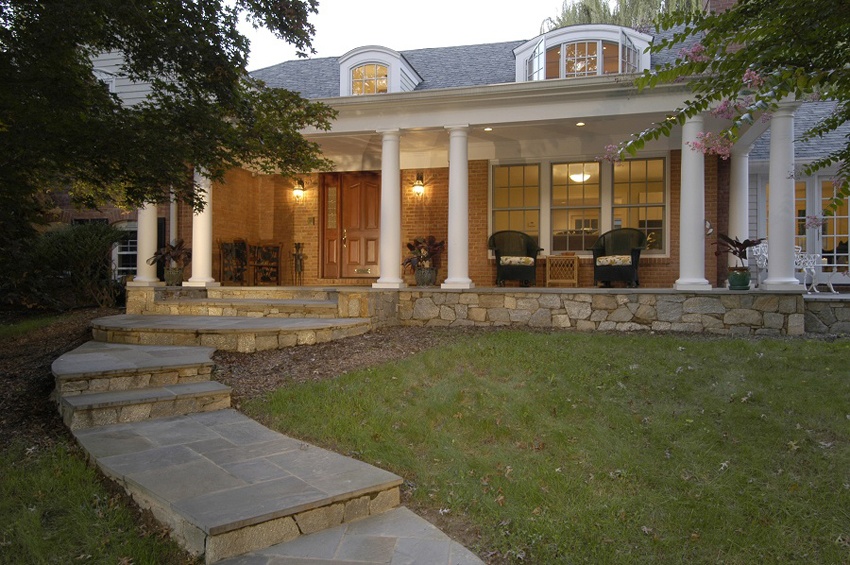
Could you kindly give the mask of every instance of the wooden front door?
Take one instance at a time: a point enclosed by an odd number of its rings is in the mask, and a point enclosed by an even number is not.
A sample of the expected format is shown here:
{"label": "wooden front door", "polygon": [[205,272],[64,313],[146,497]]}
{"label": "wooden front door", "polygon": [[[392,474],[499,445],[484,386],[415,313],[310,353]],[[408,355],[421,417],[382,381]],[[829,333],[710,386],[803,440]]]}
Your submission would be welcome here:
{"label": "wooden front door", "polygon": [[373,172],[327,174],[323,176],[322,212],[323,224],[323,277],[328,278],[376,278],[380,275],[378,267],[380,232],[380,174]]}

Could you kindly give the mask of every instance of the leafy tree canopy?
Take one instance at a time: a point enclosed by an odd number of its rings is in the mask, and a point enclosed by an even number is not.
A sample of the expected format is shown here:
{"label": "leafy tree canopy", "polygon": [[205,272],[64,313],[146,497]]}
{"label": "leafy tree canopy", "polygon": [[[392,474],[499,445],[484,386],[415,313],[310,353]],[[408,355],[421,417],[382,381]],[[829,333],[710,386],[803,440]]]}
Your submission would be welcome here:
{"label": "leafy tree canopy", "polygon": [[[797,136],[802,141],[815,140],[831,132],[843,132],[842,126],[850,120],[850,3],[846,0],[740,0],[731,10],[718,13],[682,12],[661,15],[658,22],[659,28],[674,30],[668,39],[654,43],[651,49],[656,52],[678,45],[686,45],[674,62],[659,69],[648,71],[637,81],[639,88],[651,88],[661,83],[686,81],[695,95],[675,113],[675,119],[655,124],[620,146],[620,152],[636,153],[648,141],[670,134],[675,124],[683,124],[686,118],[708,111],[728,119],[729,127],[713,135],[711,144],[716,151],[735,143],[743,126],[765,118],[784,101],[831,100],[836,102],[835,111]],[[809,175],[820,169],[836,165],[838,172],[836,177],[837,197],[825,211],[834,210],[850,193],[848,178],[850,158],[850,139],[846,136],[843,146],[802,167],[802,174]]]}
{"label": "leafy tree canopy", "polygon": [[699,11],[701,6],[700,0],[618,0],[613,3],[606,0],[564,0],[560,14],[554,18],[549,18],[543,22],[543,30],[551,30],[572,25],[599,23],[619,25],[645,31],[649,29],[652,23],[659,14],[680,10],[689,11]]}
{"label": "leafy tree canopy", "polygon": [[[264,26],[299,49],[301,55],[312,52],[311,41],[314,30],[307,17],[317,12],[318,0],[0,0],[0,209],[10,205],[26,216],[46,191],[70,189],[75,199],[89,205],[112,203],[136,206],[145,201],[164,201],[172,187],[181,199],[199,206],[200,189],[192,182],[192,165],[218,181],[230,167],[241,166],[289,175],[328,167],[317,146],[298,134],[303,127],[328,129],[335,113],[328,106],[309,102],[292,92],[267,88],[245,72],[250,42],[236,30],[240,17],[247,17],[256,27]],[[113,51],[125,53],[122,73],[132,80],[152,84],[148,100],[128,107],[93,73],[92,56]]]}

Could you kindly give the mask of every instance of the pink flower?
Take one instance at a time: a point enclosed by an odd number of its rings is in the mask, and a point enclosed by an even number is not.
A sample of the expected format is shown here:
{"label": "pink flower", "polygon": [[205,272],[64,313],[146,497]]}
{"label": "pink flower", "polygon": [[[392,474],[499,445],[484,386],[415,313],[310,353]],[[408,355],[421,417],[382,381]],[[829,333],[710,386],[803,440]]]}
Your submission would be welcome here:
{"label": "pink flower", "polygon": [[734,143],[730,139],[712,132],[701,132],[697,134],[697,141],[687,143],[693,150],[702,152],[703,154],[719,156],[722,160],[728,160],[731,155],[731,150]]}
{"label": "pink flower", "polygon": [[620,149],[618,145],[610,144],[605,146],[605,153],[597,160],[604,160],[612,163],[617,162],[621,160]]}
{"label": "pink flower", "polygon": [[756,72],[751,69],[747,69],[744,74],[742,78],[742,82],[748,87],[756,89],[762,86],[765,82],[763,78]]}
{"label": "pink flower", "polygon": [[690,62],[707,62],[711,59],[705,54],[705,47],[700,43],[696,43],[688,48],[682,48],[679,52],[679,57],[687,60]]}

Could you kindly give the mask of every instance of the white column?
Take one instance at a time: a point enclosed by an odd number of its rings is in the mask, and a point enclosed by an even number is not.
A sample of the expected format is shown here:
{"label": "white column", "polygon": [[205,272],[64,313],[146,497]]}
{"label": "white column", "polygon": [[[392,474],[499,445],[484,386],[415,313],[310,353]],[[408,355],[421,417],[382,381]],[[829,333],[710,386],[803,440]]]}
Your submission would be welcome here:
{"label": "white column", "polygon": [[[727,235],[733,239],[737,237],[741,242],[749,237],[749,153],[737,153],[733,151],[730,172],[729,222]],[[738,259],[729,253],[729,266],[739,266]]]}
{"label": "white column", "polygon": [[674,289],[683,291],[708,290],[711,286],[705,276],[705,194],[704,155],[701,151],[693,149],[690,144],[697,141],[697,134],[702,131],[703,117],[698,115],[687,119],[682,128],[682,146],[679,242],[679,277],[674,285]]}
{"label": "white column", "polygon": [[770,124],[771,133],[770,146],[768,224],[769,246],[768,274],[766,280],[760,285],[760,289],[769,291],[782,290],[803,290],[800,282],[795,276],[794,260],[795,196],[794,161],[794,113],[796,106],[789,104],[782,104],[773,114]]}
{"label": "white column", "polygon": [[220,286],[212,277],[212,182],[208,177],[196,172],[195,181],[204,192],[203,198],[205,202],[203,210],[194,214],[192,225],[192,277],[187,281],[182,286],[195,287],[207,287]]}
{"label": "white column", "polygon": [[400,134],[398,130],[383,131],[382,144],[381,188],[380,224],[381,236],[379,255],[379,265],[380,277],[372,286],[376,288],[402,288],[406,286],[401,276],[401,197],[400,174]]}
{"label": "white column", "polygon": [[468,217],[468,125],[447,127],[450,139],[449,150],[449,198],[448,221],[448,277],[440,287],[447,289],[467,289],[475,287],[468,275],[469,232]]}
{"label": "white column", "polygon": [[178,204],[176,196],[172,190],[169,205],[169,242],[173,242],[179,238],[178,223]]}
{"label": "white column", "polygon": [[156,274],[156,263],[150,265],[146,262],[157,252],[157,205],[152,203],[147,203],[137,210],[137,241],[136,274],[131,282],[127,282],[128,286],[148,286],[161,284]]}

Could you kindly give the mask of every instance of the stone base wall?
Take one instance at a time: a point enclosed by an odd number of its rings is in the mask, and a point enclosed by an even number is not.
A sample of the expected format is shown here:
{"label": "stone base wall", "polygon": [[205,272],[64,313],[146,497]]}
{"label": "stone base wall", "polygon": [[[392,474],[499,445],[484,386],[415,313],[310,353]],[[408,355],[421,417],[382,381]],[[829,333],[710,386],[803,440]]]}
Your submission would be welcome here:
{"label": "stone base wall", "polygon": [[[449,290],[412,288],[385,290],[366,287],[335,287],[339,318],[371,318],[373,326],[409,325],[426,326],[526,326],[538,328],[572,329],[580,331],[646,331],[703,332],[726,335],[793,336],[807,333],[850,333],[850,304],[837,300],[812,300],[799,293],[736,292],[720,289],[703,292],[679,292],[669,289],[556,289],[538,288]],[[154,302],[164,290],[149,287],[129,288],[127,312],[132,314],[155,313]],[[186,289],[188,296],[196,297],[203,289]]]}
{"label": "stone base wall", "polygon": [[685,293],[670,291],[609,291],[547,292],[535,289],[528,292],[459,291],[417,290],[399,292],[399,323],[406,325],[433,326],[526,326],[540,328],[574,329],[581,331],[670,331],[740,335],[802,335],[804,331],[804,304],[801,294],[765,294],[757,292],[743,292],[715,291],[703,293]]}
{"label": "stone base wall", "polygon": [[807,297],[805,315],[805,332],[811,334],[827,334],[846,335],[850,334],[850,301],[831,298],[821,298]]}

